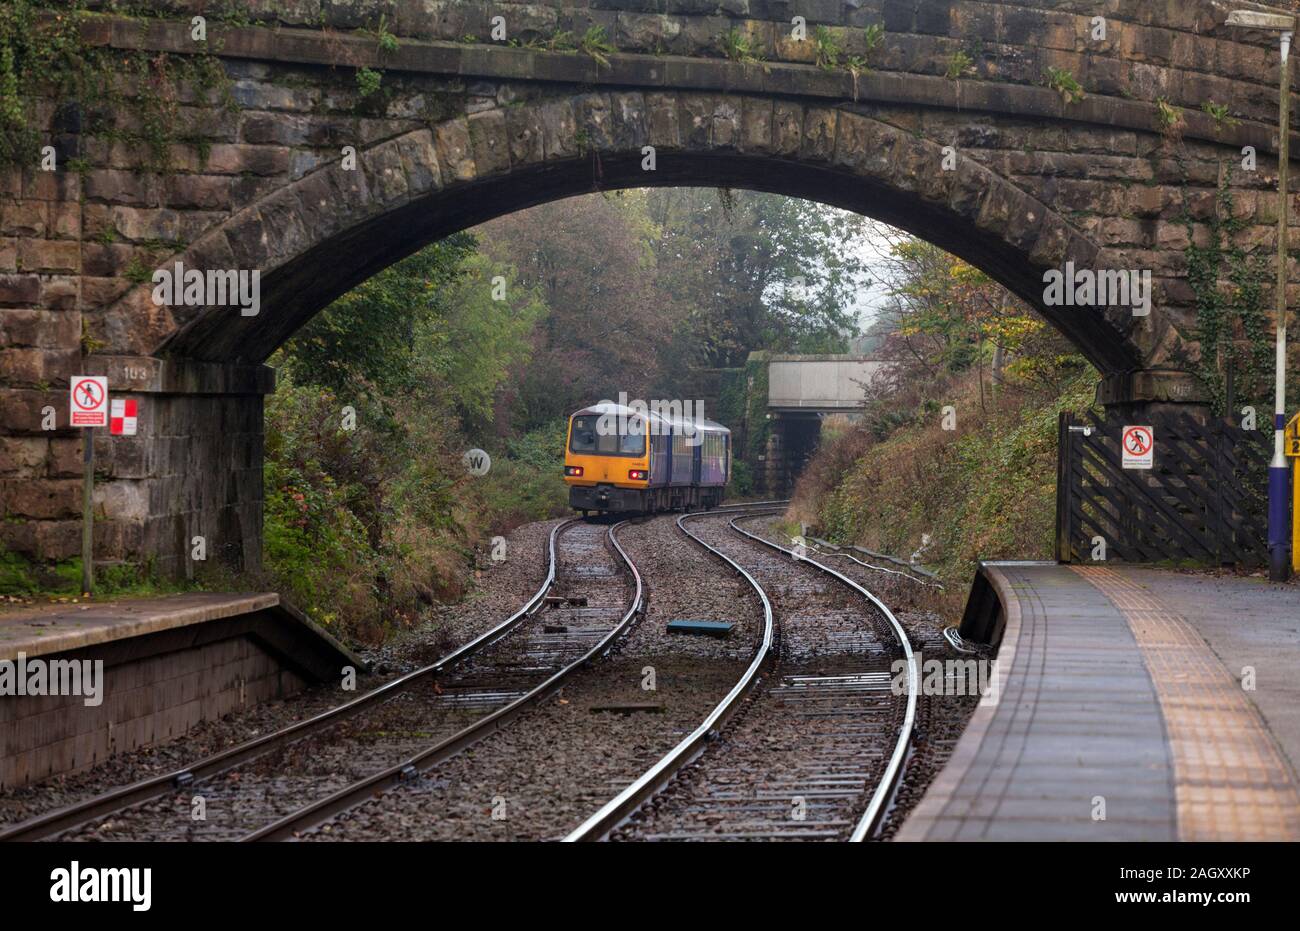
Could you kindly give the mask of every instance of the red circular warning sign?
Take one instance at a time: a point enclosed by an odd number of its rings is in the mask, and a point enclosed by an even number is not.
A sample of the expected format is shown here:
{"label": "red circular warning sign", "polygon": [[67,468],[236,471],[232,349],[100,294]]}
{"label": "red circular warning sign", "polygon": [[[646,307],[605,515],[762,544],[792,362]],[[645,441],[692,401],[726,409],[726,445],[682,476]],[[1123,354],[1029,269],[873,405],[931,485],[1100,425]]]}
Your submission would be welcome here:
{"label": "red circular warning sign", "polygon": [[99,407],[103,404],[105,397],[102,385],[95,379],[81,379],[74,385],[72,395],[73,403],[82,410],[92,411]]}
{"label": "red circular warning sign", "polygon": [[1149,428],[1137,426],[1127,428],[1123,436],[1123,444],[1126,452],[1133,456],[1146,456],[1150,451],[1153,444],[1152,434]]}
{"label": "red circular warning sign", "polygon": [[1150,426],[1126,426],[1121,435],[1122,466],[1126,469],[1152,469],[1154,465],[1154,429]]}
{"label": "red circular warning sign", "polygon": [[108,384],[106,376],[78,376],[70,381],[70,425],[76,427],[102,427],[108,425]]}

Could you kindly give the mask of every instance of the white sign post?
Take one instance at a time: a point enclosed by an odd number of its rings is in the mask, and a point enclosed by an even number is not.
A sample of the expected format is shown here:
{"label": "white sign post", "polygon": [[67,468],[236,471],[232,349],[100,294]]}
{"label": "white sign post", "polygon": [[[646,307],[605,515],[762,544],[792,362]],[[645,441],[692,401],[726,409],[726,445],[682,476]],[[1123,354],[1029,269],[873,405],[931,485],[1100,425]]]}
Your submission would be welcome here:
{"label": "white sign post", "polygon": [[107,376],[77,375],[72,377],[70,385],[70,426],[83,428],[83,483],[82,592],[88,596],[93,590],[93,492],[94,470],[94,428],[108,426],[109,405]]}
{"label": "white sign post", "polygon": [[1154,461],[1154,435],[1152,426],[1125,426],[1121,435],[1122,465],[1124,469],[1153,469]]}

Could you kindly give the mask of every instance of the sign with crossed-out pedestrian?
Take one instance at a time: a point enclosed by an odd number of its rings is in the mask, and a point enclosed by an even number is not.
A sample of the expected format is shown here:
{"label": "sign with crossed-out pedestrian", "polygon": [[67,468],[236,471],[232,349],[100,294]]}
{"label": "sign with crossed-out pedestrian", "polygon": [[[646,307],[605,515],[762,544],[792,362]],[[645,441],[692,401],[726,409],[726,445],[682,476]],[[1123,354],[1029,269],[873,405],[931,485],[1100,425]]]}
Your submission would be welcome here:
{"label": "sign with crossed-out pedestrian", "polygon": [[1123,469],[1152,469],[1154,458],[1154,435],[1152,426],[1125,426],[1121,436],[1122,463]]}
{"label": "sign with crossed-out pedestrian", "polygon": [[108,425],[108,384],[106,376],[79,375],[72,378],[70,389],[70,427],[103,427]]}

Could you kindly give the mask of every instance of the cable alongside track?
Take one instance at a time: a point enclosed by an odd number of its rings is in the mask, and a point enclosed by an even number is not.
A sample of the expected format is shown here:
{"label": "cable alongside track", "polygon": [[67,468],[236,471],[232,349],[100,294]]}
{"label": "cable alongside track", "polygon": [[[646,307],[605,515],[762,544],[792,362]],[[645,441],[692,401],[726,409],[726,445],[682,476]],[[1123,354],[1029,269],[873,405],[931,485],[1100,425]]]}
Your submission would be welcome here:
{"label": "cable alongside track", "polygon": [[[600,839],[610,835],[628,839],[818,839],[865,840],[877,831],[901,776],[916,716],[918,669],[907,635],[884,603],[847,576],[737,526],[737,521],[755,516],[752,512],[731,517],[727,525],[746,541],[745,568],[719,545],[685,529],[686,516],[677,523],[685,533],[740,572],[760,594],[766,617],[766,633],[750,667],[704,723],[566,838],[571,841]],[[815,570],[853,593],[849,604],[808,582]],[[905,692],[894,695],[891,659],[904,659]],[[768,687],[754,691],[769,654],[778,658]],[[781,627],[774,626],[772,603],[763,582],[783,605]],[[719,741],[706,751],[705,744],[743,706]],[[782,554],[780,558],[761,555],[760,548]],[[861,599],[869,605],[864,626]],[[652,806],[644,804],[667,786]]]}
{"label": "cable alongside track", "polygon": [[580,522],[575,518],[552,527],[547,546],[548,572],[537,590],[519,610],[497,625],[435,662],[399,677],[352,700],[310,718],[204,758],[190,766],[141,781],[44,814],[0,831],[0,841],[27,841],[43,839],[128,810],[184,789],[188,795],[196,794],[200,785],[210,784],[214,779],[343,723],[363,713],[370,712],[435,679],[439,673],[470,658],[505,637],[540,608],[557,579],[557,541],[562,533]]}

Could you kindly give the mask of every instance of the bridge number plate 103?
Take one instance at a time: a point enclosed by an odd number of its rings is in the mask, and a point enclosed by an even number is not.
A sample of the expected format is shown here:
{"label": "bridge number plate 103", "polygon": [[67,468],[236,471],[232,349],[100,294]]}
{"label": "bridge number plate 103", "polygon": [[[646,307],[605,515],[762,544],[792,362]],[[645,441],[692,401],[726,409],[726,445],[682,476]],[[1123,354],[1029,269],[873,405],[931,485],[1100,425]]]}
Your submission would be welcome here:
{"label": "bridge number plate 103", "polygon": [[1154,458],[1154,435],[1153,428],[1149,426],[1125,426],[1121,435],[1122,464],[1124,469],[1152,469]]}

